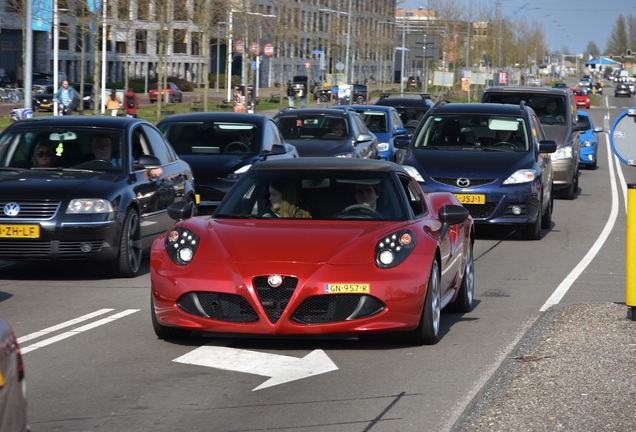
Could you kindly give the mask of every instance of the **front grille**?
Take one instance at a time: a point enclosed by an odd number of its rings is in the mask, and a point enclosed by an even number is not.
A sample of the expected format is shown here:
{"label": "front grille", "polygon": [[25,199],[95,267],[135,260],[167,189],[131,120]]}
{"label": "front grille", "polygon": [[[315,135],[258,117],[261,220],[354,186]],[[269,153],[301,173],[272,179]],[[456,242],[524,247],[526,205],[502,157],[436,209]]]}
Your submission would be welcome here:
{"label": "front grille", "polygon": [[283,281],[281,286],[277,288],[272,288],[268,283],[268,277],[263,276],[253,278],[253,283],[262,306],[268,318],[273,325],[277,322],[287,306],[291,298],[298,283],[298,279],[294,277],[283,277]]}
{"label": "front grille", "polygon": [[[49,219],[54,216],[60,203],[59,201],[39,200],[0,200],[0,220],[5,221],[18,218],[22,219],[26,218],[31,219]],[[20,208],[18,215],[14,216],[7,216],[2,210],[9,202],[15,202],[19,204]]]}
{"label": "front grille", "polygon": [[210,318],[221,321],[243,323],[258,321],[258,316],[246,299],[239,295],[224,293],[219,293],[197,292],[197,296],[202,309]]}
{"label": "front grille", "polygon": [[465,204],[463,205],[469,212],[472,217],[478,219],[484,219],[489,217],[493,213],[497,206],[497,203],[487,203],[483,205],[473,204]]}
{"label": "front grille", "polygon": [[346,294],[336,294],[332,295],[328,295],[309,297],[297,308],[292,317],[293,320],[306,324],[321,324],[345,321],[357,308],[362,295]]}
{"label": "front grille", "polygon": [[[431,179],[438,183],[463,189],[465,189],[465,187],[461,187],[457,185],[458,178],[431,177],[433,178]],[[488,184],[493,183],[498,179],[482,179],[476,178],[474,179],[470,179],[470,184],[467,188],[482,186]]]}
{"label": "front grille", "polygon": [[51,246],[49,241],[35,240],[0,240],[0,258],[7,259],[42,258],[47,258],[50,252]]}

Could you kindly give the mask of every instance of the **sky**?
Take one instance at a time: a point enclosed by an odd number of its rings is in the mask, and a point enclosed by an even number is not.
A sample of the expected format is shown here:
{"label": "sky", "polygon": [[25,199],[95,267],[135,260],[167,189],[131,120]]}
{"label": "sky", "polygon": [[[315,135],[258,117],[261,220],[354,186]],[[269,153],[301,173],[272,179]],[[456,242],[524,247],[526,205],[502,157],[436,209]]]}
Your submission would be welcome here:
{"label": "sky", "polygon": [[[584,52],[589,42],[593,41],[603,53],[619,14],[636,16],[636,1],[630,0],[501,0],[502,14],[505,18],[514,13],[527,4],[527,6],[517,13],[515,18],[524,17],[530,21],[534,20],[545,25],[545,33],[548,44],[552,48],[560,48],[564,46],[569,50],[568,54],[578,54]],[[474,9],[490,10],[495,4],[495,0],[487,1],[455,0]],[[406,0],[405,9],[416,9],[421,6],[426,10],[427,0]],[[632,47],[632,51],[636,51],[636,47]],[[617,56],[621,53],[612,53]]]}

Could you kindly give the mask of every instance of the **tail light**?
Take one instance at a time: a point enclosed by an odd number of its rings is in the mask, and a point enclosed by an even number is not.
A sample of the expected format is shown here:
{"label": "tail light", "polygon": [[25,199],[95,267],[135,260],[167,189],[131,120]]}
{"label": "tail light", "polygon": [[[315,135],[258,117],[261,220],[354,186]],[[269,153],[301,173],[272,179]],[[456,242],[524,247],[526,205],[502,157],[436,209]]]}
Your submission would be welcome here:
{"label": "tail light", "polygon": [[18,368],[18,374],[19,382],[23,380],[25,376],[23,360],[21,355],[19,343],[18,343],[16,339],[15,344],[15,349]]}

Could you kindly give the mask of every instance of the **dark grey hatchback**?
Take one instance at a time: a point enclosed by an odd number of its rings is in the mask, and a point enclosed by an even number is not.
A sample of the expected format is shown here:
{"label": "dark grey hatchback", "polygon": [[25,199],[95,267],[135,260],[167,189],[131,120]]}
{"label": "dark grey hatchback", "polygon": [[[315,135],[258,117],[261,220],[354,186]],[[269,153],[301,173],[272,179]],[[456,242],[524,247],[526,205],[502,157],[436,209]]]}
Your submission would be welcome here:
{"label": "dark grey hatchback", "polygon": [[66,260],[107,261],[111,266],[112,276],[133,277],[138,274],[143,250],[149,250],[153,240],[173,224],[166,210],[175,201],[194,200],[193,176],[189,165],[180,159],[158,129],[148,121],[118,117],[94,117],[83,116],[38,118],[14,123],[0,134],[0,260]]}

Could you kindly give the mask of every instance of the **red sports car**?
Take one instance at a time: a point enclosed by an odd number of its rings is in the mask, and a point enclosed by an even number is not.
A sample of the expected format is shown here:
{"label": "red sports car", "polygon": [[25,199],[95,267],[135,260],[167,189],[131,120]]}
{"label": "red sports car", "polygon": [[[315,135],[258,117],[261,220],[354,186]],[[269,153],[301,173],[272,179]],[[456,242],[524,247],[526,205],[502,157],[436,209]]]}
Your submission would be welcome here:
{"label": "red sports car", "polygon": [[569,89],[571,90],[575,98],[575,100],[577,108],[583,108],[589,109],[590,107],[590,101],[588,96],[584,92],[581,88],[573,88]]}
{"label": "red sports car", "polygon": [[153,327],[158,337],[168,339],[187,338],[191,331],[269,335],[361,334],[375,332],[403,332],[407,341],[414,344],[436,344],[439,336],[441,309],[452,303],[458,312],[471,311],[474,291],[473,222],[467,211],[450,192],[424,194],[416,181],[400,166],[390,162],[339,158],[302,158],[265,161],[253,166],[227,194],[212,216],[193,216],[193,205],[172,205],[168,213],[178,222],[153,244],[151,255],[151,311]]}

